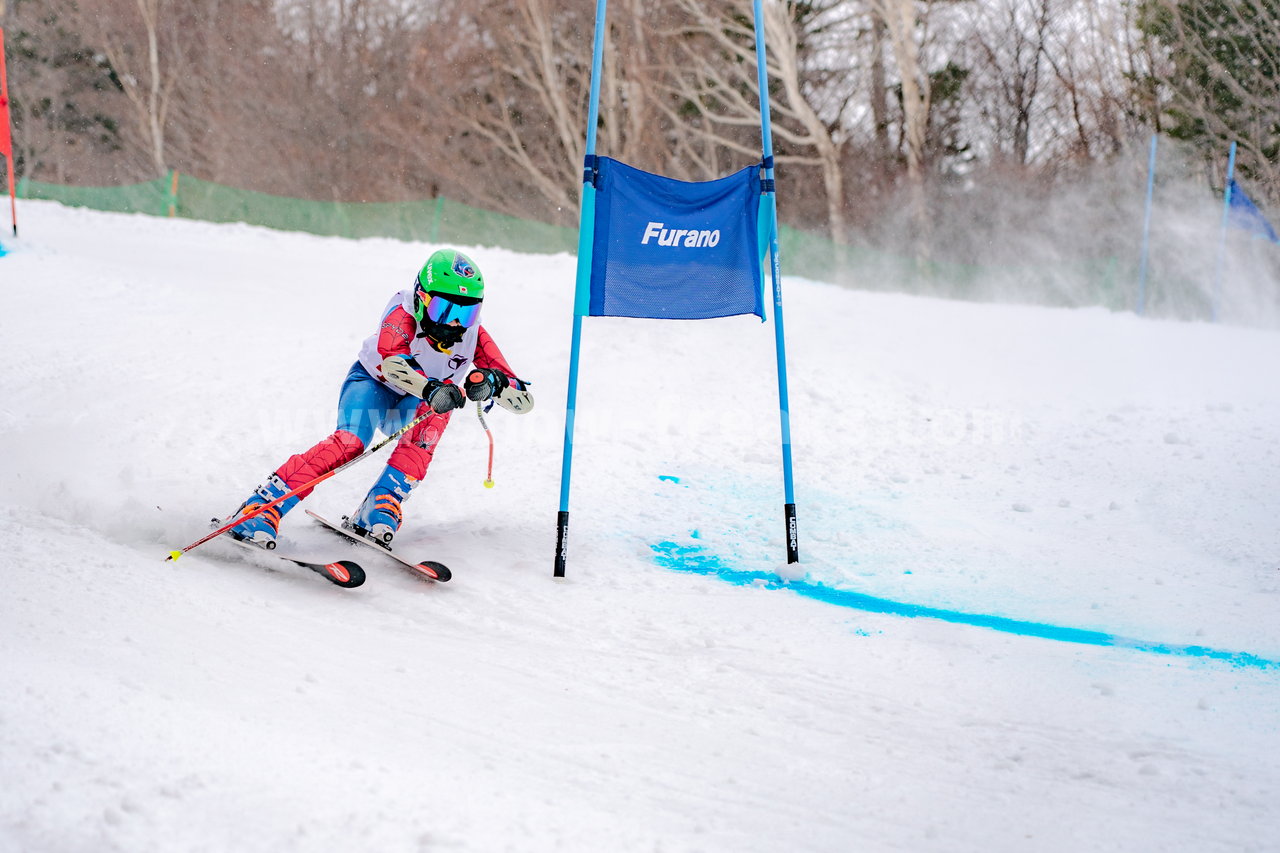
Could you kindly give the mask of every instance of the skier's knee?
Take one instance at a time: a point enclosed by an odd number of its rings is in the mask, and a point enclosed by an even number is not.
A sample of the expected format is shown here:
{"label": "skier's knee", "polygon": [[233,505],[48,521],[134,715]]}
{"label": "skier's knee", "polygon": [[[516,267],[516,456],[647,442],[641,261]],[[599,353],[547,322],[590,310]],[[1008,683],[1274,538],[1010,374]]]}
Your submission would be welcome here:
{"label": "skier's knee", "polygon": [[338,429],[333,435],[333,440],[340,450],[342,455],[348,459],[353,458],[363,452],[365,444],[363,440],[357,435],[346,430]]}

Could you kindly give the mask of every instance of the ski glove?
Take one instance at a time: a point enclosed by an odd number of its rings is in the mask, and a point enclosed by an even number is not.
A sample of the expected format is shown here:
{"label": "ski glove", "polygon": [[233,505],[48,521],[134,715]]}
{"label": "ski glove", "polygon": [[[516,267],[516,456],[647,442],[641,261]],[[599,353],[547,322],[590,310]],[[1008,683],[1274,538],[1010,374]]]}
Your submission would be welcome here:
{"label": "ski glove", "polygon": [[435,413],[442,414],[461,407],[465,404],[465,399],[461,390],[458,386],[441,382],[433,379],[427,382],[423,398],[430,406]]}
{"label": "ski glove", "polygon": [[465,380],[466,395],[470,400],[478,402],[488,400],[497,395],[509,386],[509,379],[503,372],[493,369],[486,368],[472,370]]}

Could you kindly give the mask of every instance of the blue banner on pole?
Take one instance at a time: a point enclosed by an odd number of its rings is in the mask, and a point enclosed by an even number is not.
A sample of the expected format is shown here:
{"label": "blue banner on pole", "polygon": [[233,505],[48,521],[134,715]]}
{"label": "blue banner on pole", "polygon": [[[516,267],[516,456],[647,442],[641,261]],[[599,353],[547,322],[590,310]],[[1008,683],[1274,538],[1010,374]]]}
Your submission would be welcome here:
{"label": "blue banner on pole", "polygon": [[763,290],[759,228],[759,211],[762,189],[759,164],[718,180],[690,183],[648,173],[607,157],[597,157],[595,161],[595,206],[588,315],[664,319],[701,319],[753,313],[764,319]]}
{"label": "blue banner on pole", "polygon": [[1275,243],[1280,243],[1280,237],[1239,184],[1233,179],[1229,184],[1230,224]]}

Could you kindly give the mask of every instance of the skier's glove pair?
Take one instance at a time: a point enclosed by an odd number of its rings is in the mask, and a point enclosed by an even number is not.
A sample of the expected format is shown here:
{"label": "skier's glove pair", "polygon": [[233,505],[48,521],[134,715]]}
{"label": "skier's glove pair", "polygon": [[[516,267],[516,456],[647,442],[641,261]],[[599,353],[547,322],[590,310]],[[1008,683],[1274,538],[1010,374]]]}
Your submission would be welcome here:
{"label": "skier's glove pair", "polygon": [[442,414],[461,407],[466,403],[462,391],[458,386],[431,379],[426,384],[425,392],[422,397],[430,406],[435,413]]}
{"label": "skier's glove pair", "polygon": [[465,381],[466,396],[473,401],[479,402],[488,400],[498,395],[509,386],[509,379],[505,374],[498,370],[487,368],[478,368],[471,371]]}

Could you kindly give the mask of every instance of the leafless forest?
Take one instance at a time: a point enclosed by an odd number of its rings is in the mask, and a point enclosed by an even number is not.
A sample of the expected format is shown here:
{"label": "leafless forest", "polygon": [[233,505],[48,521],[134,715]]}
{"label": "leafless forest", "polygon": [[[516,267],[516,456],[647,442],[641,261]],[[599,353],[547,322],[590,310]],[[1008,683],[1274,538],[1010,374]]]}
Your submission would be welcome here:
{"label": "leafless forest", "polygon": [[[560,225],[576,223],[596,4],[586,0],[10,0],[4,10],[18,174],[48,182],[102,186],[151,179],[172,170],[239,187],[301,198],[382,201],[444,197]],[[1046,199],[1080,191],[1123,193],[1117,218],[1133,223],[1135,171],[1153,131],[1182,142],[1188,169],[1206,192],[1219,185],[1228,141],[1239,140],[1239,168],[1259,200],[1280,200],[1280,0],[764,0],[781,216],[790,225],[828,234],[839,243],[893,243],[963,256],[977,250],[945,239],[948,221],[1011,226]],[[760,156],[751,0],[613,0],[609,7],[598,151],[661,174],[696,180],[727,174]]]}

